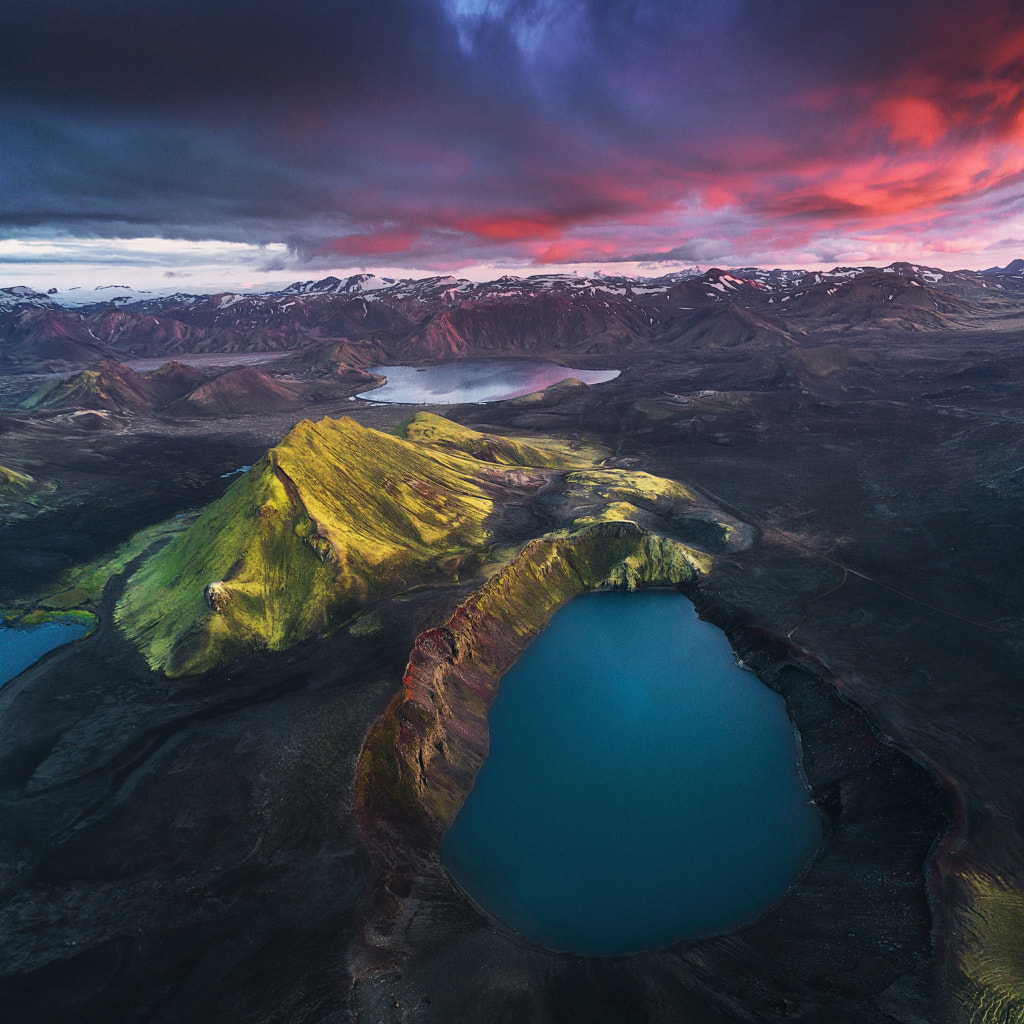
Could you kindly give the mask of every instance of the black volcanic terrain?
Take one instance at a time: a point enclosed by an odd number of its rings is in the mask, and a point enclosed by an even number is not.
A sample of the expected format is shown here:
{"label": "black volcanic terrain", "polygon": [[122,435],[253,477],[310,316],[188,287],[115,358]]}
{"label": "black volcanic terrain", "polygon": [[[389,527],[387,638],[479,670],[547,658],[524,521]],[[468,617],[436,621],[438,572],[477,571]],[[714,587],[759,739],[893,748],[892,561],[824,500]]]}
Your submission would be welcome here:
{"label": "black volcanic terrain", "polygon": [[[87,638],[56,650],[0,688],[0,1007],[10,1024],[327,1022],[761,1024],[1010,1024],[1024,1019],[1024,279],[1020,268],[951,272],[902,264],[819,273],[719,269],[649,280],[605,277],[314,281],[266,295],[164,296],[72,304],[22,288],[0,289],[0,611],[32,621],[71,611],[99,625]],[[617,959],[570,956],[538,948],[477,911],[439,865],[440,840],[487,750],[486,711],[501,676],[564,600],[605,586],[676,586],[727,633],[739,658],[786,699],[827,836],[811,870],[770,914],[735,933]],[[520,356],[622,373],[604,385],[564,382],[532,395],[483,405],[389,406],[353,398],[381,383],[375,366]]]}

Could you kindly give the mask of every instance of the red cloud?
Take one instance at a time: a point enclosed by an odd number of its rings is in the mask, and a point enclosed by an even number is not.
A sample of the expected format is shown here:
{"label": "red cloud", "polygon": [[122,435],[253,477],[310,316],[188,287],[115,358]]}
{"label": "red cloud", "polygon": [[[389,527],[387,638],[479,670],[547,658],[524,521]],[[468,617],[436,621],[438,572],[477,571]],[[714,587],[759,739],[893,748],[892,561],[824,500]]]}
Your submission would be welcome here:
{"label": "red cloud", "polygon": [[[396,116],[388,130],[346,142],[346,160],[361,160],[337,211],[363,223],[388,225],[335,240],[328,250],[353,257],[396,255],[422,263],[463,254],[478,260],[500,256],[542,263],[601,261],[639,252],[689,251],[681,242],[696,239],[695,252],[812,245],[814,238],[841,237],[849,250],[907,240],[969,207],[970,215],[988,222],[985,195],[1024,180],[1024,20],[1011,4],[996,3],[977,11],[942,3],[931,18],[894,17],[888,41],[839,32],[824,41],[834,48],[800,73],[797,88],[783,88],[753,58],[748,84],[701,93],[699,86],[679,117],[662,104],[656,68],[644,80],[644,101],[652,105],[643,133],[626,130],[612,118],[590,124],[585,116],[561,123],[555,113],[523,104],[501,131],[438,111],[428,133]],[[629,111],[640,120],[649,113],[641,103]]]}
{"label": "red cloud", "polygon": [[366,256],[380,256],[401,254],[409,250],[420,238],[420,232],[409,230],[389,230],[368,233],[347,235],[330,241],[321,248],[323,253],[335,253],[340,255],[353,257]]}
{"label": "red cloud", "polygon": [[452,225],[458,230],[488,240],[498,242],[515,242],[554,237],[571,222],[571,218],[558,218],[541,214],[527,215],[503,215],[498,214],[491,216],[482,216],[467,218],[455,218]]}
{"label": "red cloud", "polygon": [[535,256],[533,263],[537,265],[583,262],[601,262],[615,258],[619,251],[619,247],[613,244],[597,242],[593,240],[572,239],[558,241],[549,246]]}
{"label": "red cloud", "polygon": [[918,97],[901,97],[882,100],[873,111],[880,123],[889,125],[892,138],[897,143],[933,146],[944,138],[951,125],[950,121],[937,106],[927,99]]}

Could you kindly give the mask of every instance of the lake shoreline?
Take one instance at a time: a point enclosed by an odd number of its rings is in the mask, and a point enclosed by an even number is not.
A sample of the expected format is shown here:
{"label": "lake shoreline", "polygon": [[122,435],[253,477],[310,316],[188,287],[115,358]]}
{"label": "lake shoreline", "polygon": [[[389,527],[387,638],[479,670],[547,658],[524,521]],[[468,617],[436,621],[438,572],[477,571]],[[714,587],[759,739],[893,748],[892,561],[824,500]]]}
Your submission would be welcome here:
{"label": "lake shoreline", "polygon": [[442,864],[471,899],[514,930],[550,950],[616,957],[732,932],[755,921],[777,905],[808,870],[822,839],[821,823],[800,765],[798,742],[782,698],[738,665],[722,631],[698,618],[692,602],[677,591],[646,589],[633,593],[601,591],[579,596],[562,607],[502,680],[498,696],[487,717],[491,746],[473,787],[442,842]]}

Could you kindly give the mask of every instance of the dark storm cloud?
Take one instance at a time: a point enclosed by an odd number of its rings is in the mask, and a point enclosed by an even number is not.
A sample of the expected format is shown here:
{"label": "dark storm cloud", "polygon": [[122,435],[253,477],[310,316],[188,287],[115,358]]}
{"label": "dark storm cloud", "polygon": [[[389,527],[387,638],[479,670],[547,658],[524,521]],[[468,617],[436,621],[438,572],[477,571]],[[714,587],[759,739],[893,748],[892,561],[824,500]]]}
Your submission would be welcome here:
{"label": "dark storm cloud", "polygon": [[14,233],[44,226],[85,234],[160,234],[177,237],[289,242],[309,258],[406,256],[419,259],[592,252],[618,258],[641,247],[652,256],[689,252],[685,225],[667,241],[650,229],[687,209],[729,210],[733,236],[783,220],[807,236],[840,224],[926,211],[1014,180],[1024,167],[1019,151],[1024,101],[1024,7],[997,0],[967,9],[962,3],[723,0],[375,0],[371,2],[188,0],[7,0],[0,11],[0,98],[4,157],[0,169],[0,223]]}
{"label": "dark storm cloud", "polygon": [[209,105],[327,99],[364,95],[387,80],[395,92],[422,78],[437,55],[436,46],[445,37],[440,15],[431,5],[410,0],[375,0],[371,3],[326,3],[313,0],[66,0],[10,0],[4,5],[0,49],[0,86],[8,95],[45,100],[83,110],[97,105],[109,110],[166,109],[190,114]]}

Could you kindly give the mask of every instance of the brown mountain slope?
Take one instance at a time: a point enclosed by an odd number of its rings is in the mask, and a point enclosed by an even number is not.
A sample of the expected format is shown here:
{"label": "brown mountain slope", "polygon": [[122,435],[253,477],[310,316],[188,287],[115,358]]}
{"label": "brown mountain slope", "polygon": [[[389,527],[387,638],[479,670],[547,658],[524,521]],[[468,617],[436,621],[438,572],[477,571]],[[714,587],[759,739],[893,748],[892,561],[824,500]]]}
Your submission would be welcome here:
{"label": "brown mountain slope", "polygon": [[635,309],[603,303],[574,302],[559,297],[545,296],[527,302],[493,303],[447,310],[432,317],[405,338],[396,342],[396,356],[419,358],[441,358],[478,353],[485,354],[497,352],[540,353],[555,351],[602,352],[637,348],[647,330],[648,320]]}
{"label": "brown mountain slope", "polygon": [[154,408],[158,409],[188,394],[206,381],[206,376],[195,368],[175,360],[171,360],[157,369],[142,374],[146,381],[153,400]]}
{"label": "brown mountain slope", "polygon": [[229,371],[200,386],[184,397],[166,407],[166,412],[171,415],[190,417],[239,415],[243,414],[276,411],[295,407],[299,400],[300,388],[277,380],[249,366]]}
{"label": "brown mountain slope", "polygon": [[83,365],[108,357],[113,353],[110,348],[91,335],[79,316],[70,312],[45,309],[24,309],[0,316],[0,352],[7,356],[6,362],[11,365],[61,362]]}
{"label": "brown mountain slope", "polygon": [[767,314],[755,313],[737,304],[729,304],[694,311],[667,326],[656,340],[658,344],[673,348],[686,349],[732,348],[741,346],[782,349],[792,347],[795,343],[792,335],[779,319]]}
{"label": "brown mountain slope", "polygon": [[141,355],[174,351],[189,351],[203,343],[207,332],[169,318],[140,314],[121,309],[115,309],[88,316],[86,325],[92,336],[122,352]]}
{"label": "brown mountain slope", "polygon": [[274,360],[273,368],[297,372],[306,372],[341,375],[354,374],[363,376],[368,383],[375,379],[361,368],[371,365],[388,362],[392,357],[391,353],[380,345],[355,343],[342,338],[322,342],[305,347],[294,353]]}
{"label": "brown mountain slope", "polygon": [[990,312],[987,308],[973,301],[927,286],[913,277],[885,270],[871,269],[848,281],[836,282],[824,281],[802,291],[793,292],[784,308],[786,315],[803,319],[826,320],[831,328],[847,326],[872,325],[910,329],[938,330],[958,328],[965,319]]}

